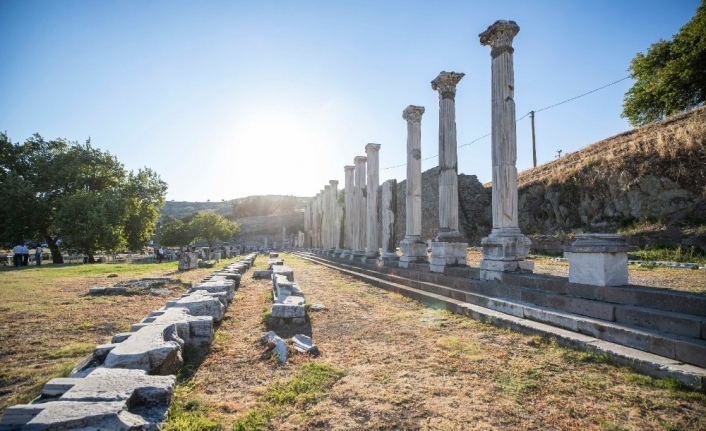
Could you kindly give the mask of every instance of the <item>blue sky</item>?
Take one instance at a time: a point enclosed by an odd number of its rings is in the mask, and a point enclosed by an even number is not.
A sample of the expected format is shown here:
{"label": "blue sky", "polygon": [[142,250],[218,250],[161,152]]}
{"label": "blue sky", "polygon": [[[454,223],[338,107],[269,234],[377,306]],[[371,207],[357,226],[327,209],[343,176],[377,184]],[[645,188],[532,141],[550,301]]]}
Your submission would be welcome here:
{"label": "blue sky", "polygon": [[[168,199],[196,201],[229,199],[258,194],[314,195],[333,179],[343,184],[344,170],[369,142],[380,144],[380,181],[405,178],[406,125],[401,112],[410,104],[426,106],[422,124],[422,158],[438,154],[438,95],[429,84],[442,71],[464,72],[456,97],[458,146],[490,133],[490,49],[479,45],[478,34],[498,19],[514,19],[521,29],[514,42],[516,118],[628,76],[629,60],[661,38],[668,39],[695,14],[699,0],[484,1],[132,1],[60,1],[0,0],[0,127],[17,143],[38,132],[47,139],[60,138],[83,142],[90,136],[93,145],[116,155],[128,170],[150,166],[169,184]],[[630,128],[621,115],[623,95],[633,81],[627,80],[595,93],[536,115],[537,163],[553,161],[557,151],[572,152]],[[477,175],[482,182],[491,180],[490,137],[459,149],[459,173]],[[528,117],[517,123],[519,171],[532,167],[530,123]],[[434,157],[422,163],[424,171],[438,164]]]}

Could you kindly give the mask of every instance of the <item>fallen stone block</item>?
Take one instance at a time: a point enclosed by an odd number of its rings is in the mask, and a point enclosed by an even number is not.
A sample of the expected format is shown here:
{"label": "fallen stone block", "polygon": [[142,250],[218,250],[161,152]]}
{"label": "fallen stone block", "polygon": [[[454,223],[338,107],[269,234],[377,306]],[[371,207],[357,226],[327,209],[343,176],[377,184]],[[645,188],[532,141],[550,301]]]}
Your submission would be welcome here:
{"label": "fallen stone block", "polygon": [[166,310],[159,316],[155,319],[154,324],[164,325],[167,324],[175,324],[177,328],[177,334],[183,341],[186,346],[195,347],[200,347],[204,345],[209,345],[212,343],[214,330],[213,325],[213,318],[210,316],[192,316],[185,308],[171,308]]}
{"label": "fallen stone block", "polygon": [[303,291],[299,288],[297,284],[289,280],[283,275],[273,275],[274,302],[282,302],[286,297],[291,296],[304,297]]}
{"label": "fallen stone block", "polygon": [[107,287],[103,286],[97,286],[89,288],[89,294],[96,295],[105,294]]}
{"label": "fallen stone block", "polygon": [[273,271],[271,270],[261,270],[259,271],[253,271],[253,279],[260,279],[271,278]]}
{"label": "fallen stone block", "polygon": [[272,268],[273,272],[273,274],[278,275],[284,275],[288,280],[293,282],[294,280],[294,273],[293,269],[287,266],[283,265],[278,265],[280,266],[275,266]]}
{"label": "fallen stone block", "polygon": [[271,308],[271,316],[279,318],[304,318],[306,315],[306,309],[304,297],[292,296],[287,296],[282,302],[273,304]]}
{"label": "fallen stone block", "polygon": [[222,320],[225,310],[225,306],[216,298],[199,291],[197,291],[179,299],[170,301],[165,305],[164,309],[175,308],[186,308],[191,316],[210,316],[217,321]]}
{"label": "fallen stone block", "polygon": [[286,343],[278,336],[272,331],[270,331],[261,338],[261,343],[267,347],[267,349],[264,355],[268,356],[272,354],[278,355],[277,356],[278,363],[284,365],[287,361],[287,357],[288,351]]}
{"label": "fallen stone block", "polygon": [[151,376],[140,370],[131,370],[98,368],[84,378],[60,378],[49,381],[45,386],[39,399],[28,405],[17,405],[8,408],[0,421],[0,430],[158,430],[165,418],[172,399],[175,376]]}
{"label": "fallen stone block", "polygon": [[198,283],[193,287],[189,289],[187,293],[193,293],[198,291],[212,293],[226,293],[227,302],[231,302],[234,297],[235,288],[233,280],[226,280],[224,279],[219,281],[211,281],[203,283]]}
{"label": "fallen stone block", "polygon": [[116,345],[108,354],[102,366],[109,368],[119,368],[143,370],[150,374],[157,375],[163,375],[174,374],[183,364],[182,353],[183,340],[179,338],[176,324],[167,324],[163,325],[149,324],[140,329],[123,342]]}
{"label": "fallen stone block", "polygon": [[292,339],[293,347],[298,351],[304,353],[310,353],[318,356],[319,352],[318,347],[314,344],[311,338],[305,335],[301,334],[296,334]]}

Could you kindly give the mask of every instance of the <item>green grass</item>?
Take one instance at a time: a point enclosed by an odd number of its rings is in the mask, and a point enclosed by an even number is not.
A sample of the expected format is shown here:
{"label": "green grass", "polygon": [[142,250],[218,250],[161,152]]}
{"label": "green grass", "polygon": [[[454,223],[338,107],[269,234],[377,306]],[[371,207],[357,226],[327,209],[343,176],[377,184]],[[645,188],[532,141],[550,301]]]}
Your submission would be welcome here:
{"label": "green grass", "polygon": [[247,412],[240,418],[233,423],[233,431],[269,431],[269,423],[273,414],[272,408],[266,408],[264,409],[252,409]]}
{"label": "green grass", "polygon": [[645,249],[629,253],[629,258],[634,260],[655,261],[682,262],[689,263],[696,263],[700,265],[706,265],[706,256],[701,250],[694,247],[684,247],[680,246],[676,247],[663,246],[659,247],[646,247]]}
{"label": "green grass", "polygon": [[465,361],[472,361],[482,359],[484,355],[482,349],[479,344],[473,341],[463,340],[457,337],[442,337],[435,342],[440,347],[449,352],[449,356],[454,358],[461,359]]}
{"label": "green grass", "polygon": [[94,344],[78,343],[73,343],[75,344],[70,344],[52,352],[48,352],[47,356],[53,359],[62,358],[74,358],[87,355],[88,353],[92,352],[94,348]]}
{"label": "green grass", "polygon": [[267,407],[251,409],[233,423],[233,431],[268,431],[271,419],[277,414],[277,409],[289,405],[299,406],[314,403],[324,397],[328,389],[334,385],[336,381],[345,375],[345,371],[337,369],[327,364],[309,362],[302,365],[292,379],[286,382],[277,382],[268,389],[262,398]]}
{"label": "green grass", "polygon": [[335,368],[327,364],[322,364],[314,362],[309,362],[302,365],[295,376],[290,381],[281,383],[281,382],[276,383],[264,394],[264,399],[276,405],[284,405],[288,404],[299,405],[312,403],[317,401],[325,395],[325,391],[331,387],[336,381],[345,375],[344,371]]}

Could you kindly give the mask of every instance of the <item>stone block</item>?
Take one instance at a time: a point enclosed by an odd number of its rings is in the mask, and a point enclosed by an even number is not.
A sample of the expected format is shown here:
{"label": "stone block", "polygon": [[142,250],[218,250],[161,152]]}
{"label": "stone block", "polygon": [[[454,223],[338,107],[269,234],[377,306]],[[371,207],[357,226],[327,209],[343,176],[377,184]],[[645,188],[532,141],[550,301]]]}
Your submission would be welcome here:
{"label": "stone block", "polygon": [[273,304],[271,308],[271,316],[281,318],[304,318],[306,315],[306,310],[304,298],[292,296],[288,296],[280,303]]}
{"label": "stone block", "polygon": [[42,390],[41,395],[42,399],[53,398],[57,398],[61,396],[78,383],[84,380],[83,378],[54,378],[45,384]]}
{"label": "stone block", "polygon": [[222,320],[225,310],[225,306],[215,297],[205,294],[200,291],[197,291],[189,295],[176,300],[170,301],[165,305],[164,309],[175,308],[185,308],[191,316],[211,316],[214,320],[218,321]]}
{"label": "stone block", "polygon": [[277,266],[273,267],[273,275],[285,275],[288,280],[293,282],[294,280],[294,272],[290,267],[283,265],[279,266]]}
{"label": "stone block", "polygon": [[531,240],[522,234],[518,228],[507,228],[502,230],[498,229],[494,229],[489,236],[482,239],[481,244],[483,248],[483,260],[516,261],[524,260],[530,250],[531,244]]}
{"label": "stone block", "polygon": [[178,336],[176,325],[172,324],[162,325],[151,324],[142,328],[125,341],[116,345],[108,354],[103,365],[107,368],[141,369],[150,374],[164,375],[173,374],[184,364],[181,354],[183,342]]}
{"label": "stone block", "polygon": [[271,270],[261,270],[257,271],[253,271],[253,278],[256,279],[263,279],[267,278],[268,279],[272,277],[273,271]]}
{"label": "stone block", "polygon": [[124,341],[130,337],[133,333],[134,332],[129,332],[127,333],[119,333],[114,335],[111,339],[111,343],[113,344],[120,343]]}
{"label": "stone block", "polygon": [[615,318],[617,322],[678,335],[695,338],[700,338],[701,334],[701,321],[698,317],[663,311],[627,306],[617,306],[615,312]]}
{"label": "stone block", "polygon": [[686,363],[702,367],[706,367],[706,343],[702,340],[675,340],[675,358]]}
{"label": "stone block", "polygon": [[461,266],[466,265],[466,252],[467,244],[458,242],[432,242],[431,245],[432,252],[429,260],[430,264],[430,270],[433,272],[443,272],[443,268],[447,266]]}
{"label": "stone block", "polygon": [[622,286],[628,284],[627,253],[581,253],[565,252],[565,256],[569,259],[569,282],[599,286]]}

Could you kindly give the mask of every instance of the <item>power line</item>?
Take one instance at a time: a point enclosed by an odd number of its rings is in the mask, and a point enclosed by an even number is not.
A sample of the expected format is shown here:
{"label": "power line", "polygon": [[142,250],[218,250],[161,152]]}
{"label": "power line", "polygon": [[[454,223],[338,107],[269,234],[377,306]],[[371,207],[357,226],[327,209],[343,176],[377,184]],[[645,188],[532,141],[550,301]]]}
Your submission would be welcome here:
{"label": "power line", "polygon": [[[558,103],[545,107],[541,109],[528,112],[528,113],[516,120],[516,123],[522,120],[532,114],[550,109],[555,107],[580,98],[616,84],[630,78],[630,75],[603,86],[592,90],[577,96],[570,98]],[[458,146],[457,149],[465,147],[474,143],[480,140],[492,135],[492,133],[488,133],[465,144]],[[386,170],[406,166],[406,163],[404,163],[399,165],[383,168],[380,170]],[[437,154],[421,160],[421,161],[425,161],[433,158],[439,156]]]}
{"label": "power line", "polygon": [[571,98],[563,101],[535,111],[535,113],[543,111],[563,104],[568,102],[582,97],[595,92],[613,85],[630,78],[630,75],[625,77],[604,86],[595,89],[577,96]]}

